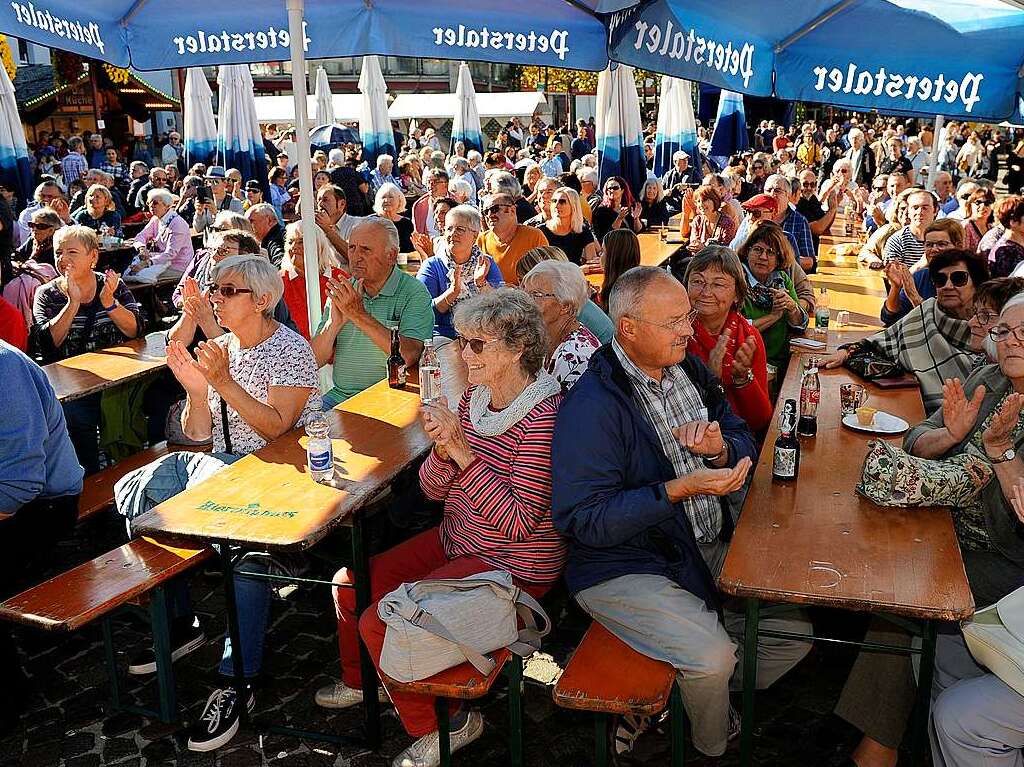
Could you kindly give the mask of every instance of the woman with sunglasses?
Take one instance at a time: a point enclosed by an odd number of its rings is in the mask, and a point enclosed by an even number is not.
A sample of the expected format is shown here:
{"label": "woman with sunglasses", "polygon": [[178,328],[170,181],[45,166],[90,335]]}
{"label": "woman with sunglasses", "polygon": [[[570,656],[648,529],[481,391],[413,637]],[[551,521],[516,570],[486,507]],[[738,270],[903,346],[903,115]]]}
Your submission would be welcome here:
{"label": "woman with sunglasses", "polygon": [[[591,267],[599,262],[600,249],[596,238],[596,227],[593,231],[584,218],[579,193],[567,187],[557,187],[551,195],[551,216],[540,228],[550,245],[560,248],[572,263],[586,267]],[[595,220],[600,206],[593,213]]]}
{"label": "woman with sunglasses", "polygon": [[470,205],[459,205],[450,209],[445,218],[442,239],[444,245],[440,253],[425,260],[420,267],[417,277],[426,287],[432,299],[435,322],[435,333],[450,338],[455,338],[455,330],[452,324],[452,311],[459,302],[475,294],[499,287],[503,284],[501,272],[493,258],[482,251],[477,243],[482,224],[479,209]]}
{"label": "woman with sunglasses", "polygon": [[[317,365],[309,344],[302,337],[273,319],[274,308],[282,301],[283,283],[276,267],[262,254],[227,257],[212,269],[210,293],[215,321],[227,331],[218,338],[200,343],[193,356],[181,341],[170,341],[167,350],[168,367],[187,394],[180,425],[186,436],[197,442],[212,441],[212,453],[174,452],[123,477],[114,488],[117,511],[130,522],[160,503],[207,478],[243,456],[251,454],[302,423],[320,408]],[[238,730],[242,706],[255,707],[253,686],[238,691],[233,682],[233,652],[241,654],[244,675],[251,679],[260,673],[263,657],[263,639],[270,612],[270,589],[267,581],[244,577],[244,572],[266,572],[266,561],[247,559],[239,566],[235,584],[241,647],[233,647],[227,638],[219,667],[219,683],[190,734],[188,749],[206,752],[227,744]],[[176,657],[199,648],[204,642],[204,632],[191,607],[185,584],[172,585],[170,637]],[[155,673],[154,653],[145,650],[129,662],[129,673],[140,675]]]}
{"label": "woman with sunglasses", "polygon": [[[950,377],[943,383],[941,406],[907,433],[902,446],[914,456],[941,461],[968,453],[988,463],[994,476],[973,500],[952,510],[954,529],[974,602],[979,606],[993,604],[1024,583],[1024,540],[1019,533],[1021,523],[1012,506],[1021,489],[1015,487],[1024,476],[1024,463],[1021,458],[1024,430],[1024,297],[1018,293],[1006,302],[988,334],[995,347],[996,363],[982,365],[965,377]],[[896,764],[899,748],[915,699],[914,673],[909,655],[862,652],[856,660],[835,712],[865,734],[853,753],[857,764]],[[978,709],[992,701],[976,697],[970,710],[949,711],[941,696],[933,709],[936,738],[931,742],[945,753],[968,753],[967,744],[976,743],[971,761],[935,759],[937,765],[1011,764],[1020,760],[1017,752],[1012,760],[997,757],[998,736],[980,743]],[[936,649],[936,681],[940,690],[963,678],[982,678],[983,671],[970,659],[960,633],[945,633]],[[896,625],[875,617],[864,640],[910,647],[911,633]],[[998,716],[1015,715],[1013,707]]]}
{"label": "woman with sunglasses", "polygon": [[624,227],[638,233],[642,230],[641,214],[643,209],[639,202],[635,201],[626,181],[620,176],[612,176],[606,180],[603,189],[604,194],[601,203],[593,209],[592,218],[595,238],[600,242],[608,231]]}
{"label": "woman with sunglasses", "polygon": [[987,268],[977,257],[965,250],[949,249],[934,255],[927,268],[936,289],[936,298],[925,300],[897,322],[863,341],[844,346],[826,362],[827,369],[844,365],[851,355],[866,352],[897,364],[918,379],[926,413],[931,414],[942,404],[944,380],[951,378],[965,378],[981,359],[978,350],[971,347],[971,331],[968,321],[972,314],[976,287],[988,279]]}
{"label": "woman with sunglasses", "polygon": [[975,253],[981,240],[991,227],[993,222],[993,208],[996,198],[992,190],[986,187],[979,187],[971,196],[967,203],[967,218],[964,223],[965,235],[965,249]]}
{"label": "woman with sunglasses", "polygon": [[55,257],[53,243],[53,236],[58,229],[63,226],[63,222],[57,213],[50,208],[44,207],[32,213],[28,226],[30,231],[30,237],[12,254],[12,261],[25,263],[30,260],[55,267]]}
{"label": "woman with sunglasses", "polygon": [[[911,274],[908,267],[898,260],[885,265],[885,275],[889,283],[888,294],[882,307],[880,317],[885,326],[892,325],[925,300],[936,296],[936,286],[932,279],[930,271],[925,268]],[[936,254],[944,250],[964,248],[964,229],[956,220],[945,218],[934,221],[925,228],[924,244],[926,262],[930,263]]]}
{"label": "woman with sunglasses", "polygon": [[[561,389],[557,381],[542,369],[546,348],[544,324],[537,306],[521,289],[503,288],[467,299],[456,308],[455,324],[462,356],[468,368],[468,388],[453,413],[444,399],[422,407],[423,427],[434,446],[418,473],[425,497],[443,503],[442,523],[371,559],[369,589],[375,601],[402,583],[434,578],[462,578],[497,568],[510,573],[517,586],[538,599],[559,581],[566,556],[566,545],[553,526],[551,514],[551,446]],[[343,680],[318,691],[317,704],[336,710],[362,703],[359,639],[360,635],[379,671],[385,631],[375,603],[358,616],[353,588],[335,588]],[[397,767],[440,764],[434,697],[396,692],[390,696],[404,728],[416,740],[392,761]],[[449,708],[452,752],[480,738],[484,725],[480,713],[452,700]],[[353,575],[347,567],[334,575],[334,584],[353,584]]]}

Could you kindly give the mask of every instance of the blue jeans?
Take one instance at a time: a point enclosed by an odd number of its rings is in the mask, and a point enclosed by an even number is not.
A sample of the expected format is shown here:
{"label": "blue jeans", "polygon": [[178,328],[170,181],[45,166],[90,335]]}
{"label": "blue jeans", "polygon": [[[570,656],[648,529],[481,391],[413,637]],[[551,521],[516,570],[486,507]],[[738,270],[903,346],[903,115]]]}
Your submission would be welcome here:
{"label": "blue jeans", "polygon": [[100,470],[99,451],[99,430],[101,418],[100,394],[94,394],[62,404],[69,435],[79,461],[87,475],[94,474]]}
{"label": "blue jeans", "polygon": [[[220,453],[178,452],[169,454],[146,466],[129,473],[115,484],[115,504],[119,513],[126,517],[129,536],[132,536],[131,524],[133,520],[182,491],[203,481],[242,456]],[[269,615],[270,587],[266,580],[236,576],[234,581],[242,651],[244,673],[248,678],[257,675],[261,669],[265,631]],[[194,617],[187,581],[184,574],[167,585],[170,619],[174,622],[186,622]],[[267,573],[266,558],[246,558],[238,568],[239,573]],[[233,675],[231,639],[226,636],[220,672],[225,675]]]}

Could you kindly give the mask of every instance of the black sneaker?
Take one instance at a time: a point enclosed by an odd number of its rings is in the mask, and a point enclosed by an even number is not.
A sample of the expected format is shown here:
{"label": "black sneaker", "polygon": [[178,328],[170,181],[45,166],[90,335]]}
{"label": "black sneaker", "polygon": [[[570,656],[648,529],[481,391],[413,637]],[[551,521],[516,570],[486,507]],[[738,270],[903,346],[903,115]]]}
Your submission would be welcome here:
{"label": "black sneaker", "polygon": [[[205,643],[206,637],[202,627],[197,620],[193,619],[189,621],[176,621],[172,623],[170,631],[171,658],[173,662],[199,648]],[[151,646],[142,650],[131,659],[128,668],[128,674],[139,675],[151,674],[156,672],[156,659],[154,650]]]}
{"label": "black sneaker", "polygon": [[[192,726],[187,746],[190,751],[205,752],[214,750],[230,742],[239,729],[240,715],[236,690],[232,685],[215,691],[210,695],[200,719]],[[250,713],[255,708],[255,696],[251,687],[247,686],[245,690],[247,708]]]}

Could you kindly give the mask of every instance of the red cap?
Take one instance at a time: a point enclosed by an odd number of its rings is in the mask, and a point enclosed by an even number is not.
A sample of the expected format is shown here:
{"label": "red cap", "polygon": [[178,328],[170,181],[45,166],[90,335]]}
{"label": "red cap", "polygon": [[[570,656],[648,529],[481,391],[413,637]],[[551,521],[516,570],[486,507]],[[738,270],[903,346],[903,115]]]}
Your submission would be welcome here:
{"label": "red cap", "polygon": [[775,213],[777,209],[776,201],[772,195],[762,193],[754,196],[741,204],[743,210],[766,210]]}

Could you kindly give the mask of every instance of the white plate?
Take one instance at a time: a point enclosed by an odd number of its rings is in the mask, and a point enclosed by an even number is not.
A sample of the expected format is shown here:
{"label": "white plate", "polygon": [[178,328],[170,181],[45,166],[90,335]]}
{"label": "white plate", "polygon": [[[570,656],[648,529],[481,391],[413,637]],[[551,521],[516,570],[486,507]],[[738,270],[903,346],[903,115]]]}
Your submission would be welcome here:
{"label": "white plate", "polygon": [[903,419],[882,411],[876,411],[873,425],[867,426],[860,424],[855,413],[846,415],[842,419],[842,424],[854,430],[869,433],[892,434],[899,434],[909,429],[909,424]]}

